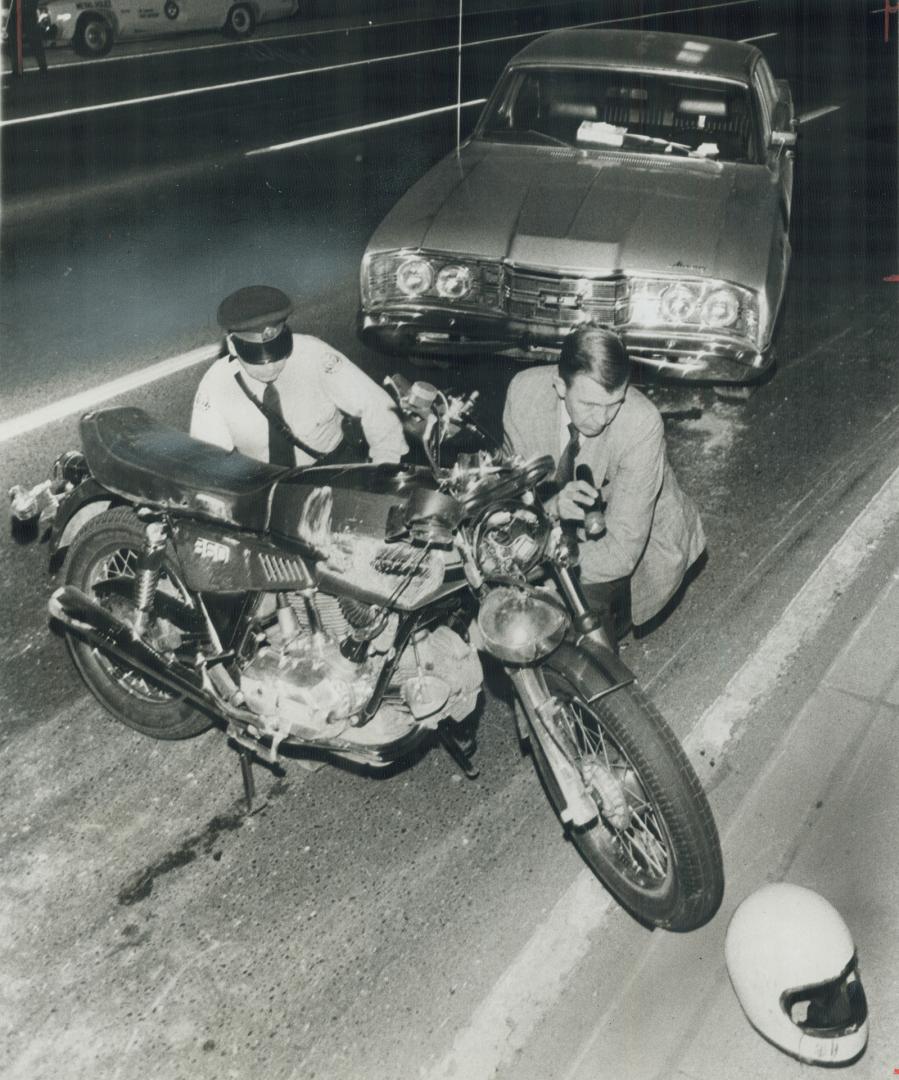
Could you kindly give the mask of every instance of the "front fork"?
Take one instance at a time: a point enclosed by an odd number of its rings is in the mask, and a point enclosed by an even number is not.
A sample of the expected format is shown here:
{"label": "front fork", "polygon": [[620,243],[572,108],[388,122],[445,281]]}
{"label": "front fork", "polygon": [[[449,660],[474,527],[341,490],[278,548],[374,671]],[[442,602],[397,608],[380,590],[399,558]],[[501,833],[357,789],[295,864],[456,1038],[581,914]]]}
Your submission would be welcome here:
{"label": "front fork", "polygon": [[600,612],[590,608],[579,580],[571,566],[556,563],[553,568],[557,583],[568,604],[572,614],[572,628],[575,632],[577,645],[586,638],[618,654],[618,644],[614,629],[614,622],[611,609],[607,604]]}
{"label": "front fork", "polygon": [[583,779],[578,771],[565,755],[558,742],[555,715],[560,706],[548,690],[539,668],[523,667],[506,669],[528,718],[532,730],[555,777],[566,805],[560,811],[560,817],[565,825],[584,826],[597,817],[597,805],[588,793]]}

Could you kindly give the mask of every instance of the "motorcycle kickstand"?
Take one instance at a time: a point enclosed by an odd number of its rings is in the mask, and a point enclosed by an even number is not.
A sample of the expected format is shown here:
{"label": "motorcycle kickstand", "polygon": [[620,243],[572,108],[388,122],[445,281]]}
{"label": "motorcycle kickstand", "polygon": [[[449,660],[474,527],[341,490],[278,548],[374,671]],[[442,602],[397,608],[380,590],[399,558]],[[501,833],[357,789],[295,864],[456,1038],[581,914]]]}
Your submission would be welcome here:
{"label": "motorcycle kickstand", "polygon": [[249,816],[253,811],[253,802],[255,795],[255,781],[252,769],[253,752],[241,745],[238,749],[244,790],[244,795],[246,806],[246,812]]}
{"label": "motorcycle kickstand", "polygon": [[441,743],[452,759],[464,773],[468,779],[475,779],[479,776],[480,770],[477,766],[473,764],[470,756],[462,747],[454,735],[441,724],[437,729],[437,734]]}

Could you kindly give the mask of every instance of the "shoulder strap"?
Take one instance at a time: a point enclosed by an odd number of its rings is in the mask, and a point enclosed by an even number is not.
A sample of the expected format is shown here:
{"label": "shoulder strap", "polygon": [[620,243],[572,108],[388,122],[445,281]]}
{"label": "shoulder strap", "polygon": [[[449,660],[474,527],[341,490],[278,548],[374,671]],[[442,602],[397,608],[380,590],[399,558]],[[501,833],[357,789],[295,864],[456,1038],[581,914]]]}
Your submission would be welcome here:
{"label": "shoulder strap", "polygon": [[269,424],[273,425],[296,447],[315,461],[319,461],[328,455],[324,452],[314,449],[296,437],[284,418],[266,407],[250,390],[239,371],[234,371],[234,378],[240,388],[245,395],[266,418]]}

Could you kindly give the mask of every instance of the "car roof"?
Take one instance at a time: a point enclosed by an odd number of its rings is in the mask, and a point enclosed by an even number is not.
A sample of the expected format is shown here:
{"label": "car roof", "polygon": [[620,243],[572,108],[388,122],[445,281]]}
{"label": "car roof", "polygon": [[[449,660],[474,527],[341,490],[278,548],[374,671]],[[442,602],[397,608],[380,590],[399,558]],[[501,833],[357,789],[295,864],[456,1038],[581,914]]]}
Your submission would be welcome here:
{"label": "car roof", "polygon": [[753,45],[730,40],[692,35],[642,31],[575,28],[551,32],[537,39],[513,57],[509,66],[543,65],[608,67],[621,70],[670,72],[685,75],[700,75],[749,83],[752,67],[760,51]]}

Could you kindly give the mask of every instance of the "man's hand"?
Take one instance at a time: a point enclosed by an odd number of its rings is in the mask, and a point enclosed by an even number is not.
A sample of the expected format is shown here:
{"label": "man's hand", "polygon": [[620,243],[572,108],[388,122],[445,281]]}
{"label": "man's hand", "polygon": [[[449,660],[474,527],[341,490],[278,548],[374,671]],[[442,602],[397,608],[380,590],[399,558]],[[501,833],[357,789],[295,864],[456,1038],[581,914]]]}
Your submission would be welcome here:
{"label": "man's hand", "polygon": [[593,506],[600,493],[591,485],[584,480],[572,480],[559,493],[556,500],[556,510],[560,519],[565,520],[583,521],[585,516],[585,509]]}

